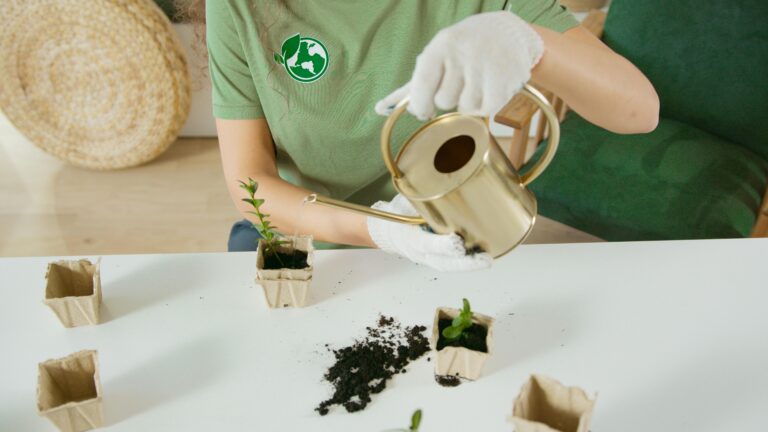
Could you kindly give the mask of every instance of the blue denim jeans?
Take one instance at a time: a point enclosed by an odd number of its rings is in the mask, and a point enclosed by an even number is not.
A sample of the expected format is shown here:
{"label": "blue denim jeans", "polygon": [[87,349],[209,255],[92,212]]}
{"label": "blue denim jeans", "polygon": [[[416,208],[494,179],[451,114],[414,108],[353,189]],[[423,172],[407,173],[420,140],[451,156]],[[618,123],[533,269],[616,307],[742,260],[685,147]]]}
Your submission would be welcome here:
{"label": "blue denim jeans", "polygon": [[250,221],[246,220],[240,220],[233,225],[230,232],[228,243],[228,252],[249,251],[256,251],[258,240],[262,238],[259,232],[255,229]]}

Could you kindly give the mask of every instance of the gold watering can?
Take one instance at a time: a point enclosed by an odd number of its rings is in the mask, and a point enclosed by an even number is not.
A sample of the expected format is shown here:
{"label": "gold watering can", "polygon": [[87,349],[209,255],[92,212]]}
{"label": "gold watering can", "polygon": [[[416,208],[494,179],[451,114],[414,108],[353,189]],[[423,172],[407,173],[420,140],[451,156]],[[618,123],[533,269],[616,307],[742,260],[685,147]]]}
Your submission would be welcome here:
{"label": "gold watering can", "polygon": [[544,154],[525,175],[520,176],[491,134],[486,119],[457,113],[444,114],[427,122],[411,135],[393,160],[391,154],[390,140],[393,127],[406,108],[408,100],[399,103],[384,124],[381,136],[381,148],[384,161],[393,178],[395,188],[406,197],[421,216],[399,215],[314,194],[306,198],[308,202],[344,209],[395,222],[410,224],[427,224],[434,232],[442,234],[456,233],[463,237],[467,250],[483,250],[495,258],[504,255],[523,241],[532,230],[537,214],[537,204],[534,194],[525,187],[543,172],[553,158],[559,142],[560,126],[554,110],[547,100],[539,91],[527,85],[520,91],[540,108],[549,124],[549,139]]}

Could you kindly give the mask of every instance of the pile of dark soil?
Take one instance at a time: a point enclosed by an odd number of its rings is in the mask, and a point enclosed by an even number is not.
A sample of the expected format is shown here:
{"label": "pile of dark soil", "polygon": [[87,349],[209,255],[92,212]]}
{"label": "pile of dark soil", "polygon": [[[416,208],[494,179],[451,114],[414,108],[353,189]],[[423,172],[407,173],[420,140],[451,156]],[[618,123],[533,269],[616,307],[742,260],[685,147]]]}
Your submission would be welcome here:
{"label": "pile of dark soil", "polygon": [[387,380],[396,374],[406,372],[405,368],[410,362],[419,358],[430,350],[428,339],[424,334],[426,327],[422,326],[404,327],[392,318],[381,315],[376,327],[368,327],[366,336],[355,341],[352,345],[338,349],[332,350],[336,360],[323,377],[334,386],[334,392],[331,398],[320,403],[314,410],[325,416],[333,405],[342,405],[349,413],[363,410],[371,401],[371,395],[379,393],[385,389]]}
{"label": "pile of dark soil", "polygon": [[435,379],[437,383],[444,387],[455,387],[461,384],[461,380],[458,376],[450,375],[435,375]]}
{"label": "pile of dark soil", "polygon": [[264,269],[280,269],[284,268],[291,269],[303,269],[308,267],[307,259],[308,257],[308,253],[300,250],[293,250],[289,252],[282,252],[278,251],[274,253],[264,254]]}
{"label": "pile of dark soil", "polygon": [[486,342],[487,336],[487,327],[478,324],[474,324],[463,331],[462,336],[454,340],[447,340],[442,335],[444,329],[451,326],[452,320],[448,318],[438,320],[439,336],[436,346],[437,352],[447,346],[464,347],[475,351],[484,352],[488,351]]}

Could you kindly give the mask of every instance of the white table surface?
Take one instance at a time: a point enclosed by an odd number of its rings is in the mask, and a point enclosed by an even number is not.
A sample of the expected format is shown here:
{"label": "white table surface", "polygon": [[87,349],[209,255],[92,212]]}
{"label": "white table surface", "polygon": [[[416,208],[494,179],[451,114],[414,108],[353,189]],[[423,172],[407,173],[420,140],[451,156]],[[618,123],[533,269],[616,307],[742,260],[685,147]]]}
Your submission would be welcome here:
{"label": "white table surface", "polygon": [[[37,362],[83,349],[98,349],[107,428],[111,431],[376,431],[406,426],[415,407],[424,409],[423,431],[508,431],[512,402],[529,373],[542,373],[599,394],[592,431],[765,431],[768,414],[768,240],[735,240],[522,246],[497,262],[492,270],[469,274],[439,274],[377,251],[318,251],[312,291],[313,305],[303,309],[268,310],[259,288],[254,285],[254,253],[104,256],[102,266],[104,324],[66,330],[42,302],[45,266],[52,258],[0,259],[0,346],[0,431],[47,431],[55,428],[35,412]],[[352,414],[337,408],[323,418],[312,409],[331,394],[331,387],[320,379],[333,358],[322,345],[344,346],[375,322],[379,312],[397,317],[402,323],[430,325],[436,306],[457,306],[466,295],[476,310],[496,317],[496,351],[488,361],[481,380],[446,389],[433,382],[432,363],[422,357],[403,375],[397,375],[363,412]]]}

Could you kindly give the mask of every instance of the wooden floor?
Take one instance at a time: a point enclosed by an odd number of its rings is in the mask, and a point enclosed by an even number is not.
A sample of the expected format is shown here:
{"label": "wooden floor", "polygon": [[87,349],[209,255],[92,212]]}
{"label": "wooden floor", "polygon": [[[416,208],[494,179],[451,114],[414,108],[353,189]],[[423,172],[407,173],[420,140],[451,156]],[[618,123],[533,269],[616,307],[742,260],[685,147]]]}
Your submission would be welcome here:
{"label": "wooden floor", "polygon": [[[96,172],[74,168],[40,151],[13,128],[6,118],[0,115],[0,256],[91,255],[127,253],[202,252],[224,251],[230,226],[239,217],[225,189],[216,139],[181,139],[158,159],[144,166],[120,171]],[[586,242],[599,240],[591,236],[541,217],[528,243]]]}

